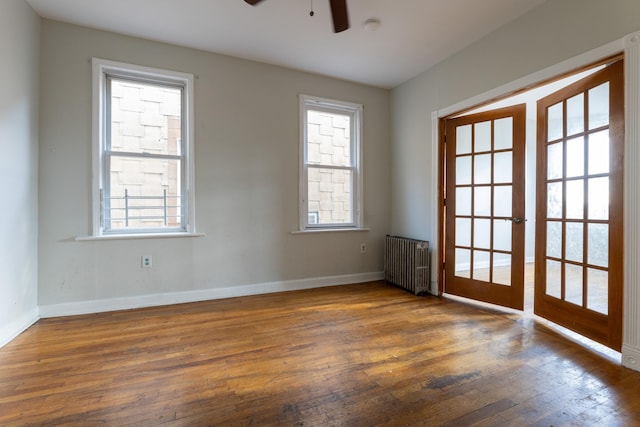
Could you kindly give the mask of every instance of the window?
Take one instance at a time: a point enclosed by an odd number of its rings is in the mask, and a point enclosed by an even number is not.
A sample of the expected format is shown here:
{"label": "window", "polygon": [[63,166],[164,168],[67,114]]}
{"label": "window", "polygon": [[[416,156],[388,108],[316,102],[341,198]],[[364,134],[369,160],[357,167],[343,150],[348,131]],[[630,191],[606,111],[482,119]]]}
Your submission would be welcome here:
{"label": "window", "polygon": [[93,63],[94,89],[94,146],[93,235],[188,233],[196,231],[194,225],[192,149],[193,145],[192,98],[193,75],[95,59]]}
{"label": "window", "polygon": [[301,230],[314,230],[344,228],[358,228],[362,226],[362,186],[360,157],[362,114],[362,106],[355,104],[302,95],[300,99],[301,107],[301,174],[300,195],[301,205],[300,218]]}

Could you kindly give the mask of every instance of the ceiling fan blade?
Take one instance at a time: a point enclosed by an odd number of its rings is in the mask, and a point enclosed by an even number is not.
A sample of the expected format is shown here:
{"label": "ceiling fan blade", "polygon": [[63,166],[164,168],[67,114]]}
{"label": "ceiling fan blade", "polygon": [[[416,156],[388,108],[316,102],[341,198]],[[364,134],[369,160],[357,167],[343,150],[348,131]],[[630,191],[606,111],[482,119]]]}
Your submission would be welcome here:
{"label": "ceiling fan blade", "polygon": [[263,0],[245,0],[245,2],[251,5],[255,5],[262,1]]}
{"label": "ceiling fan blade", "polygon": [[337,33],[347,30],[349,27],[349,21],[346,0],[330,0],[330,4],[333,20],[334,28],[334,32]]}

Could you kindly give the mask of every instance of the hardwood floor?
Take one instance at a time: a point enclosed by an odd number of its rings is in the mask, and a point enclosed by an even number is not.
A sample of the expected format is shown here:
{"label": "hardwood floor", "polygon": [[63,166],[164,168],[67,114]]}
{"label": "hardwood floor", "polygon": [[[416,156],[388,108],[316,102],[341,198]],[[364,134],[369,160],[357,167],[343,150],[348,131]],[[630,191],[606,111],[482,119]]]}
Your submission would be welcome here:
{"label": "hardwood floor", "polygon": [[361,284],[101,314],[42,320],[0,350],[0,425],[200,426],[205,425],[240,426],[260,425],[309,426],[439,425],[520,426],[624,426],[640,424],[640,374],[565,338],[527,316],[506,314],[443,298],[417,297],[381,282]]}

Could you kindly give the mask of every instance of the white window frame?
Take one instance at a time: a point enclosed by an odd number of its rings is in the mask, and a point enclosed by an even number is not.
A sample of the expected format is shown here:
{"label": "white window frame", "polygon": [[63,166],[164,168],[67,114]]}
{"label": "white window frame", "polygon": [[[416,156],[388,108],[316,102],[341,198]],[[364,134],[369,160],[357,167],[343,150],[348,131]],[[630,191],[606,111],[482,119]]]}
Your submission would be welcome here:
{"label": "white window frame", "polygon": [[[300,172],[299,217],[300,231],[356,230],[363,228],[363,198],[362,159],[362,136],[363,106],[359,104],[307,95],[300,95]],[[349,167],[327,166],[333,169],[351,170],[353,178],[352,185],[352,223],[313,224],[309,222],[308,185],[308,172],[309,168],[307,148],[307,127],[308,123],[307,114],[308,110],[321,111],[338,114],[348,115],[351,121],[350,126],[351,155],[352,163]],[[326,165],[315,165],[311,166],[326,168]]]}
{"label": "white window frame", "polygon": [[[93,148],[92,163],[92,237],[142,237],[195,235],[194,154],[194,125],[193,121],[194,101],[194,76],[190,74],[112,61],[98,58],[92,58],[92,144]],[[106,152],[108,123],[107,105],[107,76],[119,77],[148,83],[163,84],[181,88],[183,92],[181,122],[183,151],[182,194],[182,219],[180,228],[162,228],[121,230],[106,230],[103,223],[102,195],[109,178]]]}

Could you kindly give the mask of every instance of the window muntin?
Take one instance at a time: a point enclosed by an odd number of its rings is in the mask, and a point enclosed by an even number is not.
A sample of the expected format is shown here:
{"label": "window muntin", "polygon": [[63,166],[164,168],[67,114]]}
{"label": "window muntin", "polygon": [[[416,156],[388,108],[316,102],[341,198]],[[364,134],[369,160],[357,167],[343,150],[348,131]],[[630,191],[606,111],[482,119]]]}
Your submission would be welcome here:
{"label": "window muntin", "polygon": [[192,105],[192,76],[184,74],[94,59],[94,125],[98,125],[94,132],[94,235],[194,232],[192,184],[192,125],[190,121]]}
{"label": "window muntin", "polygon": [[362,106],[345,102],[322,99],[303,95],[301,99],[302,159],[301,166],[301,229],[344,228],[361,227],[361,193],[360,146]]}

